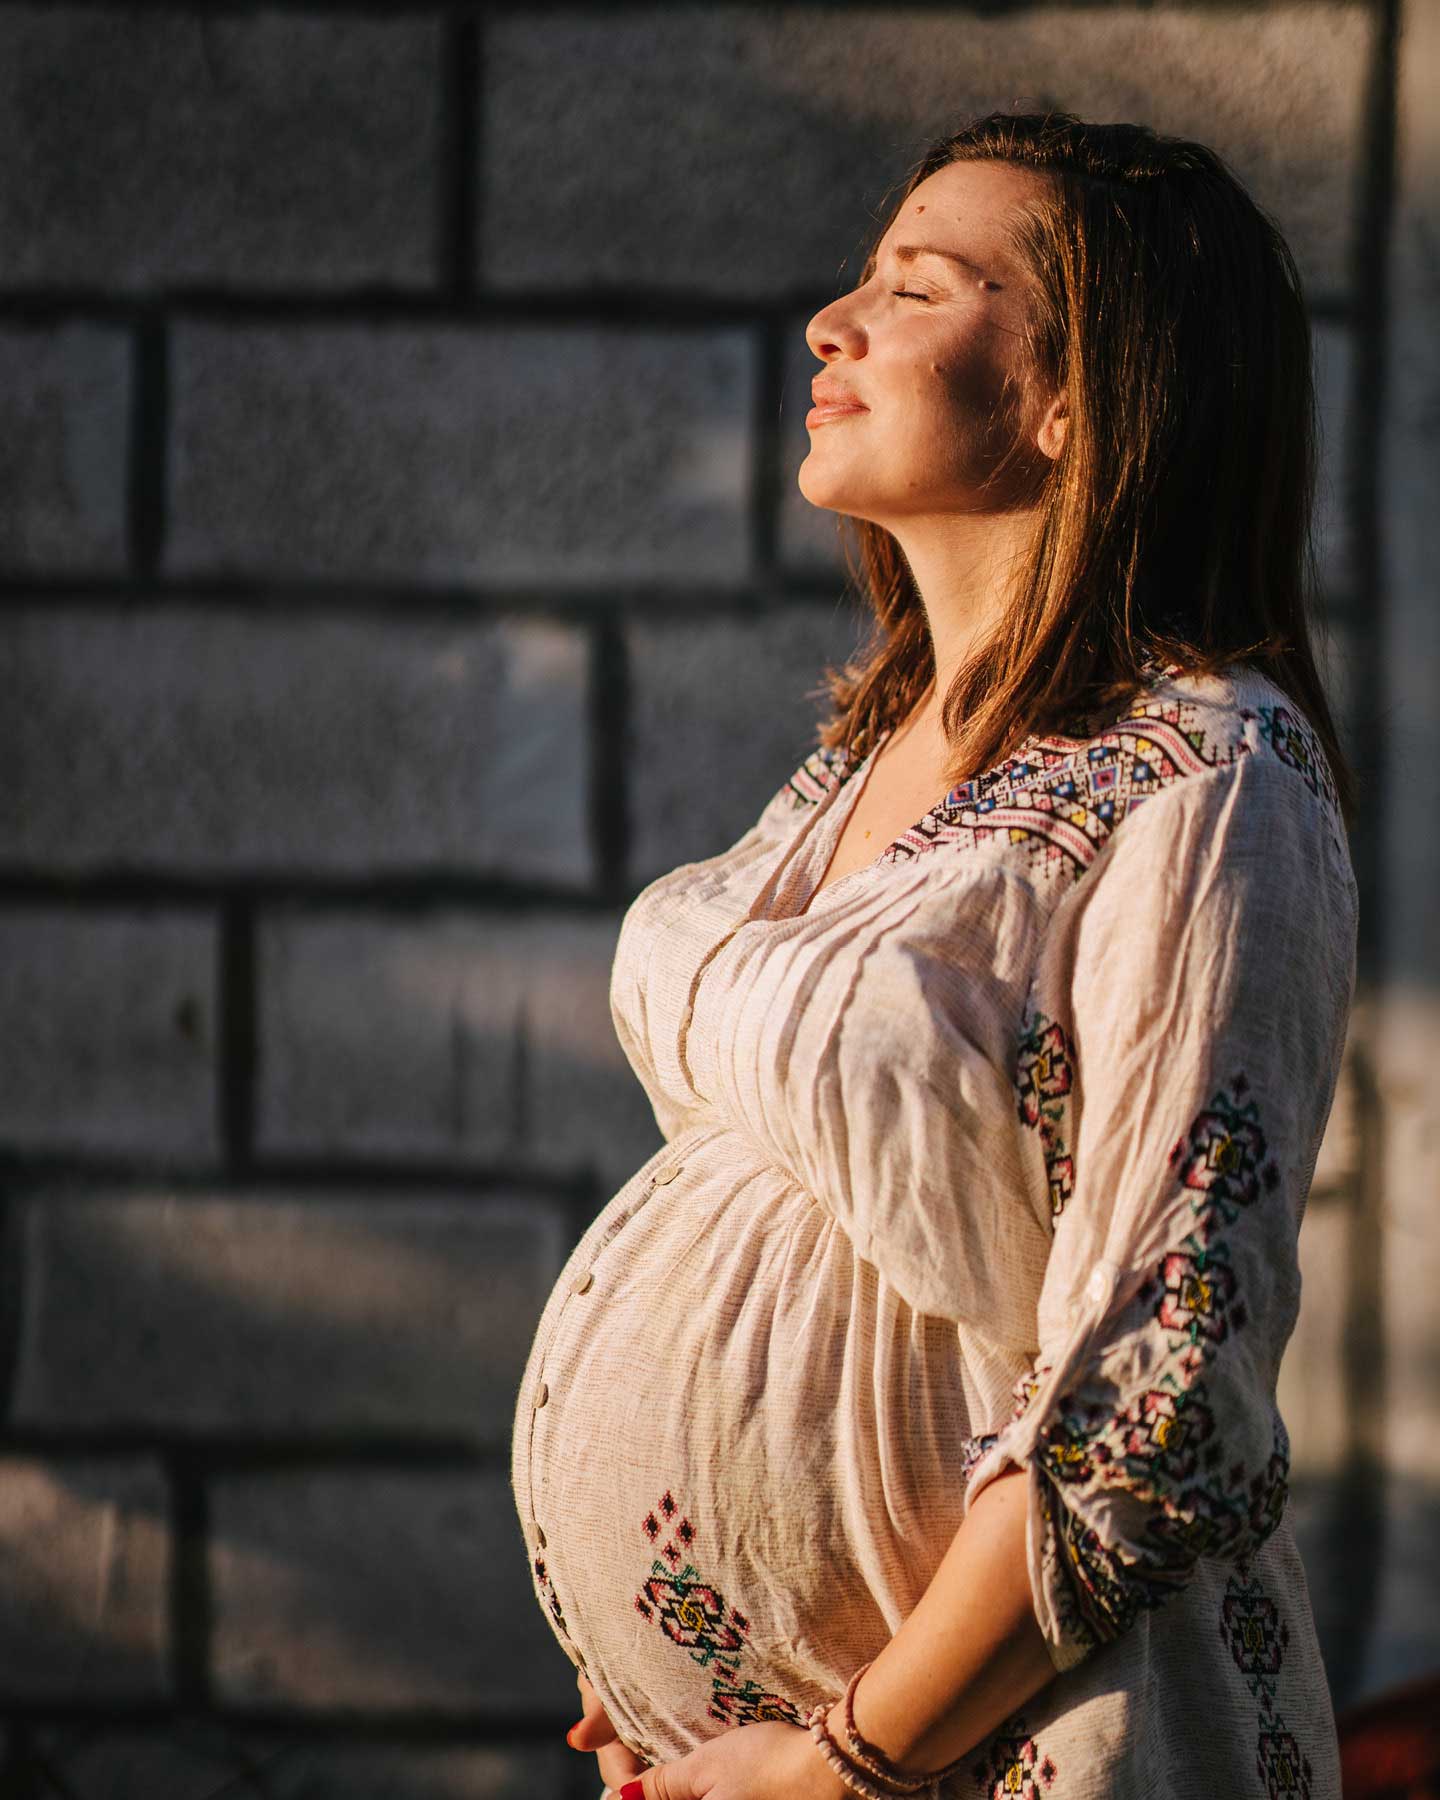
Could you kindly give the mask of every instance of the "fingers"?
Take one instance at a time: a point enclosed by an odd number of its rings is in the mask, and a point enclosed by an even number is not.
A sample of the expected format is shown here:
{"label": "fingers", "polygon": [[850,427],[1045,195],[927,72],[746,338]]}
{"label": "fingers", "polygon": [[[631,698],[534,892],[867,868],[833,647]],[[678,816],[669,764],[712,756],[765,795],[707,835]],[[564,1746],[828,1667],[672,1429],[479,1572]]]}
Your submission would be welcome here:
{"label": "fingers", "polygon": [[597,1754],[597,1764],[600,1774],[607,1784],[617,1795],[622,1786],[640,1777],[647,1766],[642,1760],[617,1741],[602,1748]]}
{"label": "fingers", "polygon": [[616,1741],[618,1734],[603,1708],[595,1712],[588,1712],[568,1730],[566,1737],[571,1747],[579,1750],[596,1751]]}
{"label": "fingers", "polygon": [[599,1695],[582,1671],[577,1671],[577,1684],[583,1709],[582,1718],[566,1733],[567,1741],[577,1751],[596,1753],[599,1772],[609,1788],[617,1794],[622,1785],[632,1780],[647,1767],[646,1763],[622,1744]]}
{"label": "fingers", "polygon": [[692,1771],[679,1764],[661,1765],[654,1767],[619,1785],[616,1800],[698,1800],[698,1791],[694,1784]]}
{"label": "fingers", "polygon": [[598,1693],[582,1674],[577,1677],[583,1708],[582,1718],[565,1734],[572,1748],[584,1751],[598,1751],[601,1747],[615,1742],[617,1735]]}

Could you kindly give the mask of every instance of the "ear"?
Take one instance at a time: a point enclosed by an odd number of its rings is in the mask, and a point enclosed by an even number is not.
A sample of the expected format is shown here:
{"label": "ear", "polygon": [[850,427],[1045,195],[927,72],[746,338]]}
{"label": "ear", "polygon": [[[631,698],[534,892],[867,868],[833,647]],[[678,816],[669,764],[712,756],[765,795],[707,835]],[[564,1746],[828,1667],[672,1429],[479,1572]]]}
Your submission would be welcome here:
{"label": "ear", "polygon": [[1042,452],[1052,461],[1060,455],[1066,440],[1068,421],[1068,414],[1065,393],[1063,389],[1048,406],[1037,432],[1037,443]]}

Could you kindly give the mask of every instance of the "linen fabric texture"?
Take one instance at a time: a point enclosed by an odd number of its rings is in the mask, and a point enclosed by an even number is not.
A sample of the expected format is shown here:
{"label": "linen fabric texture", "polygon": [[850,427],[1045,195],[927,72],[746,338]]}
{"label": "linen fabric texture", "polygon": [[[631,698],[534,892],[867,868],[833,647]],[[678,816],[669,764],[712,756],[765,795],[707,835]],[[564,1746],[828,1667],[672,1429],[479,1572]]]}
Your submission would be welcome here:
{"label": "linen fabric texture", "polygon": [[536,1596],[559,1643],[596,1688],[624,1743],[651,1762],[674,1760],[733,1724],[804,1717],[880,1652],[918,1602],[976,1494],[1007,1468],[1026,1474],[1029,1584],[1057,1677],[979,1746],[945,1793],[1101,1800],[1340,1795],[1335,1729],[1306,1584],[1287,1511],[1288,1439],[1275,1403],[1277,1371],[1300,1304],[1297,1236],[1340,1065],[1355,976],[1357,889],[1332,780],[1313,728],[1268,677],[1243,663],[1220,677],[1159,670],[1122,716],[1028,739],[1012,757],[950,793],[870,864],[818,887],[877,752],[813,751],[730,848],[653,880],[625,912],[610,979],[613,1025],[667,1142],[602,1208],[569,1256],[538,1322],[515,1412],[511,1480]]}

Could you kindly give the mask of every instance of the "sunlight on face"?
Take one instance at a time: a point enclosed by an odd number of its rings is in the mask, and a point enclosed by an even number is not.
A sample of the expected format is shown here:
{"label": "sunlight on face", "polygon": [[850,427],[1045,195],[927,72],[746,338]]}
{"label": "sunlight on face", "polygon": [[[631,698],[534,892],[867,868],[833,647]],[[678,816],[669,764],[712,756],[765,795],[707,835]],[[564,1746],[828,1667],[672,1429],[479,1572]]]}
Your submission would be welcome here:
{"label": "sunlight on face", "polygon": [[[1004,510],[1021,504],[1040,453],[1034,437],[1038,420],[1021,408],[1019,379],[1027,367],[1025,328],[1032,280],[1005,237],[1018,208],[1044,194],[1046,178],[1028,169],[997,162],[959,162],[934,172],[913,191],[883,236],[871,278],[819,311],[807,326],[807,343],[825,367],[814,378],[816,406],[807,419],[811,448],[797,475],[801,492],[812,504],[887,524],[920,515]],[[1019,448],[1018,465],[1007,478],[997,475],[1002,458]]]}

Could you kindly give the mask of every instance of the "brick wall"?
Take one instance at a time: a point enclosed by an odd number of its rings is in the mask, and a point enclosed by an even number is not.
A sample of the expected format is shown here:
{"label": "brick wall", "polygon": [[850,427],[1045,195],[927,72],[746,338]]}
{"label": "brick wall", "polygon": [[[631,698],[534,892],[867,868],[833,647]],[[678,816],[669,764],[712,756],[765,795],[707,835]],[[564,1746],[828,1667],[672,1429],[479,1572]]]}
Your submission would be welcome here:
{"label": "brick wall", "polygon": [[1422,466],[1435,409],[1433,132],[1412,4],[1024,7],[0,6],[0,385],[10,414],[0,451],[0,999],[0,1297],[0,1789],[76,1798],[594,1796],[594,1765],[564,1747],[575,1681],[532,1600],[507,1478],[510,1412],[535,1316],[571,1243],[659,1137],[608,1020],[608,963],[624,905],[657,872],[732,842],[810,745],[820,667],[856,641],[829,520],[795,490],[811,372],[803,324],[852,275],[872,215],[926,137],[962,113],[1031,99],[1194,134],[1225,152],[1290,233],[1312,294],[1327,442],[1324,559],[1338,698],[1371,796],[1355,842],[1367,913],[1362,999],[1303,1241],[1307,1293],[1281,1396],[1295,1442],[1297,1514],[1338,1699],[1440,1661],[1429,1535],[1440,1516],[1434,1218],[1440,966],[1426,893],[1438,871],[1405,820],[1434,807],[1434,510]]}

